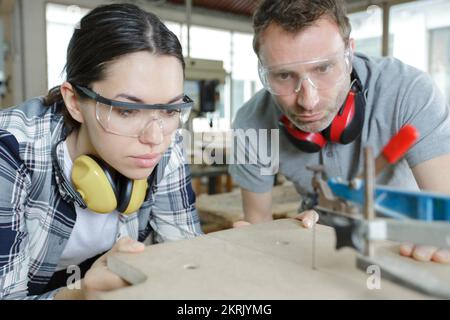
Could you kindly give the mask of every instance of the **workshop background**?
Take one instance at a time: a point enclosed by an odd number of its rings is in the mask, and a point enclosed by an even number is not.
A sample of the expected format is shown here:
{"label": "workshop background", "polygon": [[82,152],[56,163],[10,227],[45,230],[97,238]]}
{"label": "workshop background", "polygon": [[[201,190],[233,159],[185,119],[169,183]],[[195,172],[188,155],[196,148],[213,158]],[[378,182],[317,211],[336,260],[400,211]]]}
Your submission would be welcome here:
{"label": "workshop background", "polygon": [[[197,205],[205,232],[213,231],[231,227],[232,223],[243,217],[239,191],[227,173],[227,165],[208,161],[203,158],[205,148],[221,149],[226,155],[225,133],[229,128],[238,109],[255,93],[262,88],[257,72],[257,59],[252,49],[252,15],[260,0],[137,0],[129,1],[157,14],[180,39],[187,62],[185,90],[197,103],[186,127],[204,142],[210,137],[213,142],[206,145],[200,144],[199,150],[190,150],[193,185],[198,198]],[[12,106],[33,97],[45,94],[49,88],[60,84],[64,78],[63,69],[66,57],[66,48],[74,28],[81,17],[94,7],[102,4],[122,1],[81,0],[0,0],[0,107]],[[352,37],[356,39],[356,50],[373,56],[392,56],[430,74],[450,103],[450,0],[422,0],[418,1],[398,0],[346,0],[352,27]],[[299,200],[294,188],[281,177],[277,177],[274,192],[274,217],[284,217],[297,212]]]}

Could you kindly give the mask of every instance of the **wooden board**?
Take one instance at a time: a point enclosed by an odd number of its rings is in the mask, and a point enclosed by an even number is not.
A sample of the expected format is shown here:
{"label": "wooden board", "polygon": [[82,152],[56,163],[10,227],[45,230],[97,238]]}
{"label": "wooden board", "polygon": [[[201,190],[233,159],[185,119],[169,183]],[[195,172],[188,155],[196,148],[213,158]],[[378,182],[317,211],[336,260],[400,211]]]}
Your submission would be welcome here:
{"label": "wooden board", "polygon": [[[242,198],[240,190],[236,190],[236,191],[214,195],[202,195],[197,198],[196,205],[202,223],[209,224],[214,224],[222,229],[231,228],[234,222],[244,219],[242,204]],[[293,185],[283,185],[281,186],[274,186],[272,193],[272,214],[275,219],[289,217],[291,217],[296,214],[300,205],[300,196]]]}
{"label": "wooden board", "polygon": [[[133,285],[126,288],[103,294],[99,298],[106,299],[421,299],[427,296],[384,279],[381,280],[381,290],[367,290],[367,280],[373,274],[368,274],[356,268],[356,253],[352,249],[334,250],[334,232],[331,228],[318,225],[316,230],[317,270],[311,270],[312,231],[301,227],[299,221],[292,219],[281,219],[267,223],[212,233],[194,239],[148,246],[141,255],[119,254],[108,259],[108,267]],[[423,263],[424,268],[437,269],[449,282],[450,276],[449,267]],[[399,260],[410,261],[410,259],[396,255]]]}

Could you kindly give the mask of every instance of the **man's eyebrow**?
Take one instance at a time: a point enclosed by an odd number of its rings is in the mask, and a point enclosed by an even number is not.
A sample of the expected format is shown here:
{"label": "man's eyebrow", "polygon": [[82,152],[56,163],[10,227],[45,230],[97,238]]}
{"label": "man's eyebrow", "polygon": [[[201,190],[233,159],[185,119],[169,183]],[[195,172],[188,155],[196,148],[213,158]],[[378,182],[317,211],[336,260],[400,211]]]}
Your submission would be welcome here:
{"label": "man's eyebrow", "polygon": [[[139,98],[128,94],[122,93],[121,93],[117,95],[112,99],[116,99],[120,97],[132,101],[136,103],[145,104],[143,100]],[[181,94],[177,96],[169,101],[168,104],[175,102],[183,98],[184,94]]]}

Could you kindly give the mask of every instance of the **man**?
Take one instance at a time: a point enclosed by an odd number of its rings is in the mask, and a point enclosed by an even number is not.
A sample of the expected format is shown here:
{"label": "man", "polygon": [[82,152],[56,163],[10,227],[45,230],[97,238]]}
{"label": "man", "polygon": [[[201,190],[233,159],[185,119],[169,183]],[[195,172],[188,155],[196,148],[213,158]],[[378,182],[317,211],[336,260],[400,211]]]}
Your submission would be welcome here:
{"label": "man", "polygon": [[[450,194],[450,118],[448,106],[427,75],[392,58],[373,59],[354,52],[355,46],[354,40],[349,37],[351,28],[341,0],[263,0],[255,14],[253,24],[255,33],[253,45],[260,62],[259,73],[265,89],[259,92],[238,111],[233,125],[234,129],[275,129],[281,127],[279,138],[279,171],[295,184],[297,190],[302,195],[304,212],[299,216],[305,226],[310,226],[317,221],[317,215],[308,204],[308,195],[313,191],[311,185],[312,172],[306,169],[306,165],[323,164],[328,177],[353,178],[363,169],[363,146],[371,145],[375,154],[381,153],[382,148],[401,127],[408,123],[414,125],[420,133],[419,140],[396,166],[385,171],[377,177],[377,183],[412,189],[421,189]],[[271,220],[271,191],[274,179],[273,175],[261,174],[264,165],[258,157],[257,163],[230,165],[230,174],[242,189],[245,220],[251,224]],[[399,253],[422,261],[450,262],[449,251],[442,249],[404,244]],[[355,116],[341,119],[349,107]]]}

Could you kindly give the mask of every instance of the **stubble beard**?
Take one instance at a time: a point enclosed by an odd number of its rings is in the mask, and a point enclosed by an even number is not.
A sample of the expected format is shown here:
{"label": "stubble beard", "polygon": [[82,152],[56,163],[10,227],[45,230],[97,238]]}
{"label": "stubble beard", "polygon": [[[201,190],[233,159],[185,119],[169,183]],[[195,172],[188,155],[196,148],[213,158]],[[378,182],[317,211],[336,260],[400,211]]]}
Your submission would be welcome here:
{"label": "stubble beard", "polygon": [[334,100],[333,107],[327,107],[325,110],[325,117],[317,121],[307,123],[299,121],[295,119],[295,115],[288,111],[284,113],[287,114],[286,115],[295,126],[299,129],[305,132],[312,133],[320,132],[324,130],[329,127],[338,112],[345,101],[349,91],[350,90],[346,88],[350,86],[348,84],[344,84],[340,91],[340,92],[336,99]]}

